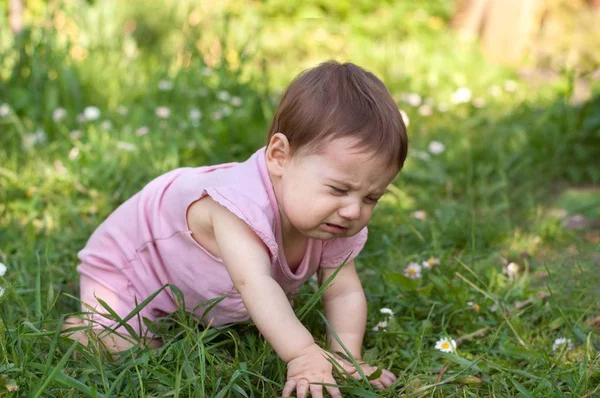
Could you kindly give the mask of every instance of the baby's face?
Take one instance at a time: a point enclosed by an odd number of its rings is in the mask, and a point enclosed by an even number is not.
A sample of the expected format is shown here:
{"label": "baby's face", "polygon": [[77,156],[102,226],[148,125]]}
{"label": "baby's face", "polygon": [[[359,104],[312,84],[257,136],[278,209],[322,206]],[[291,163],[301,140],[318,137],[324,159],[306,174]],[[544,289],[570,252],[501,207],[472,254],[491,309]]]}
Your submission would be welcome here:
{"label": "baby's face", "polygon": [[388,166],[376,156],[353,148],[349,139],[337,139],[332,141],[319,154],[307,155],[298,154],[286,166],[283,173],[278,198],[284,224],[290,225],[304,236],[323,240],[354,235],[367,225],[378,200],[397,173],[396,168]]}

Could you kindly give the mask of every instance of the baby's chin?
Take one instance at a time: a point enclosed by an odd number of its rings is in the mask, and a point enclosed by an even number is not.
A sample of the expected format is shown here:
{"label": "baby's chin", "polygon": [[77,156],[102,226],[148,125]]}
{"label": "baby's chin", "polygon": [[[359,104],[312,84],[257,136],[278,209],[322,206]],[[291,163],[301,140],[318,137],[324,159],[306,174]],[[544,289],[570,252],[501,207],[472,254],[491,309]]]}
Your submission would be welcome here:
{"label": "baby's chin", "polygon": [[347,231],[340,233],[334,233],[328,232],[318,228],[311,230],[302,233],[302,235],[308,238],[317,240],[321,240],[325,241],[340,238],[345,238],[350,237],[355,235],[359,231]]}

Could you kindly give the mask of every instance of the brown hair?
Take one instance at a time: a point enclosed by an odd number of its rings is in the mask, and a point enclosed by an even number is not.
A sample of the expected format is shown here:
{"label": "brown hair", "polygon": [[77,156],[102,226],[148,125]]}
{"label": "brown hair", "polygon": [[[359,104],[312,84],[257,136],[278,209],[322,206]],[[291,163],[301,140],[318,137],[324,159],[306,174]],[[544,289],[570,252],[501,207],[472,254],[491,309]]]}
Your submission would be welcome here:
{"label": "brown hair", "polygon": [[336,138],[348,137],[357,139],[356,148],[372,151],[374,155],[401,169],[407,155],[408,139],[404,122],[397,106],[386,87],[375,75],[352,63],[341,64],[335,61],[329,61],[304,71],[296,77],[283,94],[269,129],[268,142],[274,134],[279,132],[286,136],[294,153],[301,148],[303,154],[313,154],[318,152],[322,145]]}

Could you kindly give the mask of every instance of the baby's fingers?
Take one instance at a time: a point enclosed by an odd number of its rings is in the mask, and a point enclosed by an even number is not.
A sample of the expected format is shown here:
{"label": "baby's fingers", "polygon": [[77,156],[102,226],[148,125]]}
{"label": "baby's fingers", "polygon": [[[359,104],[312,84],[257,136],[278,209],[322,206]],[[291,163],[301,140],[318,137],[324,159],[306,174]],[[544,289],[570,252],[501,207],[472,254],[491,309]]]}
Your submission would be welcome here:
{"label": "baby's fingers", "polygon": [[295,379],[288,379],[284,386],[282,393],[282,397],[290,397],[292,392],[295,390],[297,384]]}
{"label": "baby's fingers", "polygon": [[338,387],[335,386],[336,382],[333,378],[329,378],[329,379],[324,381],[324,383],[329,385],[325,385],[325,387],[331,398],[342,398],[342,396],[341,392]]}
{"label": "baby's fingers", "polygon": [[[297,391],[297,395],[296,393],[297,398],[306,398],[309,387],[309,381],[306,379],[302,378],[297,381],[296,389]],[[318,398],[322,398],[322,394],[321,396]]]}

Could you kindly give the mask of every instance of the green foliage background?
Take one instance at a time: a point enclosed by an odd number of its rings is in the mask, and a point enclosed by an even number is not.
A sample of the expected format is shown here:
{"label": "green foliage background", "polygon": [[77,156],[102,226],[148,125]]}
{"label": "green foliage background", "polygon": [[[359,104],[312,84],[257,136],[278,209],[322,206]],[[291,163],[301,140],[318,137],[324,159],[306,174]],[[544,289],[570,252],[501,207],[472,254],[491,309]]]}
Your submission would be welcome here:
{"label": "green foliage background", "polygon": [[[0,300],[0,389],[13,385],[34,396],[276,396],[285,378],[285,366],[250,326],[202,330],[185,314],[176,314],[174,324],[163,332],[165,347],[153,351],[135,350],[117,360],[104,359],[97,348],[70,347],[70,341],[58,336],[61,316],[76,309],[76,255],[100,221],[152,178],[173,168],[243,160],[265,142],[266,131],[282,89],[302,70],[328,59],[354,62],[380,75],[409,119],[410,151],[407,165],[377,208],[370,230],[370,239],[358,265],[371,307],[365,358],[397,372],[401,381],[391,390],[378,393],[365,383],[342,381],[344,396],[591,396],[597,392],[599,340],[593,321],[598,312],[598,194],[600,143],[600,101],[593,57],[585,57],[581,67],[558,56],[542,61],[553,67],[554,80],[543,84],[519,78],[519,71],[490,64],[473,43],[459,41],[449,28],[453,1],[222,1],[27,1],[26,28],[18,37],[9,33],[6,0],[0,1],[0,107],[0,189],[0,261],[8,267],[0,283],[5,290]],[[411,261],[423,262],[433,255],[442,263],[415,281],[403,276],[404,267]],[[433,349],[436,340],[447,335],[460,341],[457,354],[441,354]],[[319,340],[324,339],[324,327],[316,307],[304,321]],[[395,313],[384,332],[371,329],[384,318],[378,309],[389,306]],[[553,340],[565,336],[574,342],[574,350],[552,351]],[[592,95],[583,102],[573,103],[574,88],[584,83]],[[567,229],[568,220],[578,213],[587,221],[580,230]],[[451,100],[459,88],[468,88],[472,97],[461,104]],[[519,275],[510,278],[503,270],[509,261],[519,263]],[[299,305],[316,298],[308,285],[297,299]],[[80,117],[90,105],[101,111],[97,120]],[[431,141],[441,142],[446,150],[437,155],[428,150]],[[53,116],[57,108],[64,108],[67,116],[60,120]],[[414,211],[426,211],[425,220],[414,218]],[[168,108],[169,117],[161,117],[156,108]]]}

